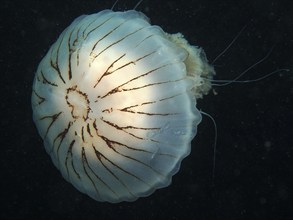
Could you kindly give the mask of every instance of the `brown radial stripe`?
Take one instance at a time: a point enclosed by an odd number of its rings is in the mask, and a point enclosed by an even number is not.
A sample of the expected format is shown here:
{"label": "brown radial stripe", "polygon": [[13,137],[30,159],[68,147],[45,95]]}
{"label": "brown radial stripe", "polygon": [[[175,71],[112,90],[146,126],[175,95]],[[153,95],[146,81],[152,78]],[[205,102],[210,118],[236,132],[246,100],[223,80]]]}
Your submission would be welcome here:
{"label": "brown radial stripe", "polygon": [[33,88],[33,92],[40,100],[38,103],[39,106],[41,104],[45,101],[47,100],[43,97],[42,97],[38,94],[37,93]]}
{"label": "brown radial stripe", "polygon": [[116,179],[122,184],[120,185],[123,185],[129,193],[131,195],[134,197],[136,196],[130,191],[130,190],[124,182],[120,179],[119,178],[103,161],[102,158],[107,161],[113,165],[113,162],[111,161],[100,152],[96,149],[94,145],[92,145],[93,148],[97,157],[97,158],[106,170]]}
{"label": "brown radial stripe", "polygon": [[87,160],[87,159],[84,147],[82,147],[81,151],[81,155],[83,167],[84,171],[88,178],[91,182],[94,187],[95,190],[98,195],[100,194],[99,191],[96,186],[95,182],[91,177],[88,172],[86,168],[86,166],[89,170],[94,176],[97,179],[103,184],[114,194],[118,197],[117,193],[106,183],[105,182],[99,175],[94,172],[94,171],[90,166]]}
{"label": "brown radial stripe", "polygon": [[[68,133],[71,126],[72,126],[73,122],[70,121],[65,129],[57,135],[53,142],[53,144],[54,148],[57,148],[56,152],[58,157],[58,162],[59,160],[59,150],[62,143],[64,139]],[[60,139],[59,143],[56,147],[56,143],[57,139]],[[56,149],[52,149],[54,150]]]}
{"label": "brown radial stripe", "polygon": [[50,81],[45,77],[43,71],[41,70],[40,72],[43,79],[42,82],[44,84],[48,84],[55,87],[59,87],[58,86],[57,84]]}
{"label": "brown radial stripe", "polygon": [[[94,60],[104,52],[110,48],[111,47],[117,44],[125,39],[130,36],[134,34],[143,29],[145,28],[143,27],[144,28],[140,28],[132,32],[116,41],[112,43],[97,54],[94,57],[92,61],[93,63],[94,61]],[[116,29],[126,22],[125,20],[124,22],[120,24],[120,25],[115,28],[111,30],[112,31],[108,33],[110,34],[113,33]]]}
{"label": "brown radial stripe", "polygon": [[62,38],[59,44],[56,52],[56,55],[55,64],[52,59],[52,54],[54,51],[52,48],[51,53],[50,63],[51,67],[56,70],[59,77],[65,85],[66,83],[62,76],[61,72],[59,68],[58,61],[59,57],[59,53],[60,47],[63,41],[65,34],[64,35],[63,33]]}
{"label": "brown radial stripe", "polygon": [[138,137],[138,136],[133,134],[133,133],[127,131],[124,129],[130,129],[145,130],[158,130],[161,128],[151,128],[135,127],[131,126],[121,127],[116,124],[113,123],[102,118],[101,119],[101,120],[114,128],[117,128],[115,129],[120,130],[136,138],[141,140],[145,140],[146,139],[142,137]]}
{"label": "brown radial stripe", "polygon": [[[127,145],[114,141],[111,141],[111,143],[119,145],[135,151],[138,151],[148,153],[153,154],[153,152],[142,149],[131,147]],[[102,139],[102,136],[105,140],[109,140],[105,137],[100,135],[98,131],[98,129],[96,123],[96,119],[93,123],[93,126],[96,132],[97,136],[101,137]]]}
{"label": "brown radial stripe", "polygon": [[42,138],[45,139],[50,129],[53,124],[54,123],[55,123],[58,118],[63,112],[60,112],[53,115],[49,116],[46,116],[39,118],[39,120],[50,119],[52,120],[49,125],[46,132],[44,137]]}
{"label": "brown radial stripe", "polygon": [[[143,74],[133,78],[111,90],[103,96],[100,98],[104,98],[109,95],[119,92],[121,92],[121,87],[129,83],[138,79],[146,76],[170,64],[167,64],[163,65],[154,69],[151,70]],[[145,55],[144,57],[146,57]]]}
{"label": "brown radial stripe", "polygon": [[75,140],[72,140],[69,146],[66,157],[65,162],[65,164],[67,172],[68,179],[70,179],[70,177],[68,165],[68,160],[70,156],[70,158],[71,166],[78,179],[80,179],[80,176],[78,172],[76,171],[73,160],[73,154],[72,150],[75,143]]}

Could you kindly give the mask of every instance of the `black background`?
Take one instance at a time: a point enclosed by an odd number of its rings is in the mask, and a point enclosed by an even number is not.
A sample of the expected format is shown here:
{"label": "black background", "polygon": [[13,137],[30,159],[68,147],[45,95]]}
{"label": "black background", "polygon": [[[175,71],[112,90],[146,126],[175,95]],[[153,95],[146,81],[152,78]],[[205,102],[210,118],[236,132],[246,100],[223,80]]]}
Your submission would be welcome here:
{"label": "black background", "polygon": [[[158,1],[144,0],[137,9],[143,12],[150,18],[152,23],[160,26],[168,33],[182,32],[191,44],[203,47],[210,61],[223,51],[242,28],[248,26],[228,51],[215,62],[216,79],[232,79],[263,57],[273,48],[271,55],[263,62],[246,74],[243,79],[254,79],[280,68],[290,68],[290,72],[277,74],[258,82],[242,84],[235,83],[224,87],[214,87],[214,91],[199,101],[198,108],[214,117],[217,124],[218,135],[215,176],[212,181],[214,128],[211,120],[205,117],[199,126],[197,135],[193,141],[191,155],[184,159],[179,173],[174,176],[172,185],[157,191],[150,196],[131,203],[110,204],[97,202],[80,193],[62,178],[46,153],[41,140],[32,121],[30,100],[32,81],[38,64],[49,48],[63,30],[79,15],[93,13],[113,6],[114,1],[82,0],[45,1],[29,0],[2,0],[0,8],[0,23],[1,52],[0,56],[1,74],[1,159],[1,181],[1,219],[81,219],[226,219],[293,219],[292,187],[293,168],[292,89],[293,49],[293,1],[261,0],[250,1],[238,0],[214,1],[210,0],[168,1]],[[120,0],[115,7],[115,11],[132,9],[138,1]]]}

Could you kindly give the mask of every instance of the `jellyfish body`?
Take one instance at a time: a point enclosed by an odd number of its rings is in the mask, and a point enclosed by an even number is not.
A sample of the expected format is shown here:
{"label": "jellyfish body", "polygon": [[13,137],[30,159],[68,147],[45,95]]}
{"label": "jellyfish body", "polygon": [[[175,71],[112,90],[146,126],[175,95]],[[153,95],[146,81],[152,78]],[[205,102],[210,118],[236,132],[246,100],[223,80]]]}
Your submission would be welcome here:
{"label": "jellyfish body", "polygon": [[32,97],[33,118],[49,155],[66,180],[70,182],[79,190],[96,200],[112,202],[133,201],[140,197],[147,196],[157,189],[169,185],[172,177],[179,169],[181,161],[190,153],[190,143],[196,133],[197,126],[201,120],[201,115],[196,106],[196,98],[200,97],[211,89],[208,79],[213,73],[213,69],[209,66],[201,49],[189,45],[180,34],[167,34],[160,27],[150,25],[147,17],[138,11],[116,12],[105,10],[99,13],[79,17],[68,27],[63,32],[40,63],[34,79]]}

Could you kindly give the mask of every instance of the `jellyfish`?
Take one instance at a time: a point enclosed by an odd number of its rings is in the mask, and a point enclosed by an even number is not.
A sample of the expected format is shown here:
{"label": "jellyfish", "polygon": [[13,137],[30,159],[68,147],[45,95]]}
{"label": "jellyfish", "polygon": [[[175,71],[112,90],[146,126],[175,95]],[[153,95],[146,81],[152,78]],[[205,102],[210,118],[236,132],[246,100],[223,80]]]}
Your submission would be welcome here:
{"label": "jellyfish", "polygon": [[146,197],[158,189],[168,186],[171,182],[172,176],[178,172],[182,160],[190,153],[191,141],[196,135],[197,127],[201,120],[201,113],[196,107],[196,100],[207,94],[211,87],[210,80],[214,73],[213,67],[209,65],[204,52],[201,48],[190,45],[180,33],[174,34],[165,33],[159,26],[151,25],[148,18],[142,13],[134,10],[119,12],[105,10],[98,13],[78,17],[66,28],[41,61],[34,78],[32,93],[33,118],[46,150],[64,178],[80,191],[96,200],[114,203],[125,201],[134,201],[140,197]]}

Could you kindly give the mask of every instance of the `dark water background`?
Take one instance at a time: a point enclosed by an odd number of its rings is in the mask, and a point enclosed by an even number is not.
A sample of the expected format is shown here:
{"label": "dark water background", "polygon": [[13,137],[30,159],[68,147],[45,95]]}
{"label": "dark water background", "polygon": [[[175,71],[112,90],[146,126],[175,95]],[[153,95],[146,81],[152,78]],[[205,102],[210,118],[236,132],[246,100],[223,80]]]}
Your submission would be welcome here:
{"label": "dark water background", "polygon": [[[191,44],[198,45],[204,48],[209,60],[213,60],[232,40],[242,27],[247,27],[236,42],[215,64],[218,79],[231,79],[267,54],[270,49],[274,48],[269,58],[252,70],[242,79],[253,79],[280,68],[290,68],[292,72],[285,74],[277,74],[259,82],[246,84],[235,84],[214,89],[219,95],[210,94],[198,102],[198,107],[213,116],[218,126],[218,136],[216,169],[214,183],[212,177],[214,129],[210,119],[204,118],[198,129],[198,133],[192,144],[192,154],[183,161],[180,172],[174,176],[172,185],[158,191],[146,198],[142,198],[132,203],[109,204],[97,202],[80,193],[62,178],[46,153],[41,140],[32,121],[30,101],[32,82],[37,66],[43,56],[62,31],[79,15],[92,13],[111,7],[114,1],[82,0],[65,0],[61,1],[43,0],[2,0],[0,6],[1,84],[0,88],[1,102],[1,133],[0,174],[1,192],[0,219],[202,219],[293,219],[293,140],[293,106],[292,102],[293,88],[293,5],[292,1],[270,0],[236,0],[214,1],[209,0],[171,1],[156,1],[146,0],[137,8],[151,18],[151,22],[160,26],[168,33],[182,32]],[[120,0],[114,10],[124,10],[133,8],[137,1]]]}

